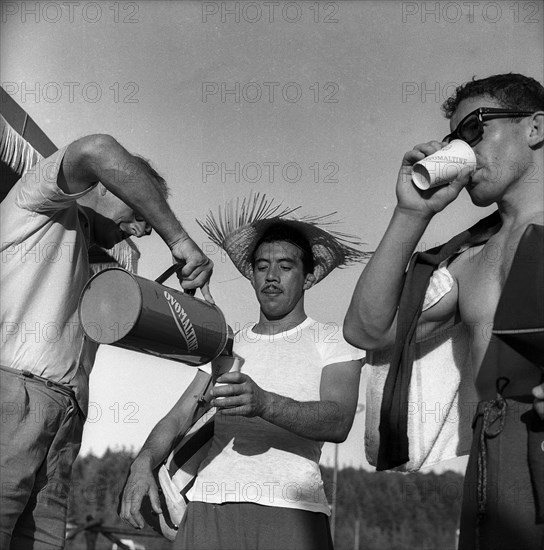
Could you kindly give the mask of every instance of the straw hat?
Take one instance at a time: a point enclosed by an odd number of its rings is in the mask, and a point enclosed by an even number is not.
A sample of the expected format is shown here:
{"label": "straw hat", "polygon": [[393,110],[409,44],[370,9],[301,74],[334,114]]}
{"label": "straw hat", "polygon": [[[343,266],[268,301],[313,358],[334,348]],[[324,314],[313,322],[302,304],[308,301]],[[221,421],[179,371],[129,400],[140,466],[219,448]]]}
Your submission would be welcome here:
{"label": "straw hat", "polygon": [[342,267],[369,258],[371,254],[357,249],[361,244],[356,237],[334,231],[326,230],[319,226],[329,226],[337,223],[330,219],[336,212],[322,216],[296,218],[291,215],[301,207],[281,209],[282,204],[274,205],[272,200],[268,201],[265,196],[258,193],[246,199],[231,201],[219,210],[217,220],[211,212],[207,215],[205,222],[196,221],[214,243],[224,249],[242,275],[251,280],[252,276],[251,258],[257,244],[270,227],[279,225],[299,231],[307,239],[313,254],[315,283],[319,282],[337,267]]}

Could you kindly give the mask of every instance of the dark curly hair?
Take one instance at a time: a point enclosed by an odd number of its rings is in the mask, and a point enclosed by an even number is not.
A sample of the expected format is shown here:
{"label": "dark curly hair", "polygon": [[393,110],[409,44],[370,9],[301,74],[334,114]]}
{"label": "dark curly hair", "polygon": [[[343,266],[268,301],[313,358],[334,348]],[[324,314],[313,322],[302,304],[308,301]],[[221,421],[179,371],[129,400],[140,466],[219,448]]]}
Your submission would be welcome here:
{"label": "dark curly hair", "polygon": [[264,243],[270,243],[280,241],[290,242],[299,248],[302,252],[302,257],[303,271],[305,275],[313,272],[315,266],[312,249],[308,240],[300,231],[280,221],[267,229],[262,237],[258,241],[255,246],[251,255],[251,264],[253,269],[255,267],[256,259],[255,255],[260,245]]}
{"label": "dark curly hair", "polygon": [[460,102],[465,99],[480,96],[487,96],[497,100],[502,107],[512,109],[527,111],[535,111],[544,110],[544,86],[534,79],[517,73],[509,73],[491,76],[483,79],[476,80],[475,77],[470,81],[456,88],[455,93],[443,103],[442,108],[446,118],[450,119],[454,114]]}

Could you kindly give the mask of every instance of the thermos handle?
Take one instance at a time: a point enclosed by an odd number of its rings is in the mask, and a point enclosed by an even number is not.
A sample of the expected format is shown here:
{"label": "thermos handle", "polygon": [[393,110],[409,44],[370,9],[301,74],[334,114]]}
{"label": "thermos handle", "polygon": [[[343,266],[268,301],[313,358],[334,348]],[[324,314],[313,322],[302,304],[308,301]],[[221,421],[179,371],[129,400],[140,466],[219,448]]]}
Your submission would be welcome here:
{"label": "thermos handle", "polygon": [[[172,265],[157,278],[155,280],[156,283],[161,284],[167,280],[170,276],[184,268],[185,263],[176,263]],[[190,289],[183,291],[187,294],[193,297],[195,293],[195,289]]]}

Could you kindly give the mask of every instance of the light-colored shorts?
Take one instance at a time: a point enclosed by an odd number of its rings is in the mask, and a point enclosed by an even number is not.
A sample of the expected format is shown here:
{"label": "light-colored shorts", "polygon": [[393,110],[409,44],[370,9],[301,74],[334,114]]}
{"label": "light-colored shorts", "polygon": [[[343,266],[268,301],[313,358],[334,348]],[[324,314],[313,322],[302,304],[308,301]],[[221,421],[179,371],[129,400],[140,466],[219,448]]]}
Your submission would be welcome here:
{"label": "light-colored shorts", "polygon": [[2,367],[0,371],[0,398],[2,419],[0,433],[0,472],[1,494],[0,517],[0,549],[5,550],[21,550],[32,549],[48,550],[64,548],[65,529],[72,465],[80,448],[84,419],[71,391],[27,374]]}

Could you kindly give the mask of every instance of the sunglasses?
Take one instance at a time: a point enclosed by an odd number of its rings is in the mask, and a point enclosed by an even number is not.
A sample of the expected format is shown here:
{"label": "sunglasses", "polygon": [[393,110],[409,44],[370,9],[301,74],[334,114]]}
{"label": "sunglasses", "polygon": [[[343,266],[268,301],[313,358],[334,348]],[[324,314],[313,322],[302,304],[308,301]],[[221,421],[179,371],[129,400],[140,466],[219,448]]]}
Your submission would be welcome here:
{"label": "sunglasses", "polygon": [[468,145],[472,146],[478,143],[482,139],[484,131],[484,122],[488,120],[503,118],[512,118],[530,116],[533,112],[482,107],[473,111],[461,120],[456,129],[442,140],[448,143],[455,139],[459,139],[465,141]]}

